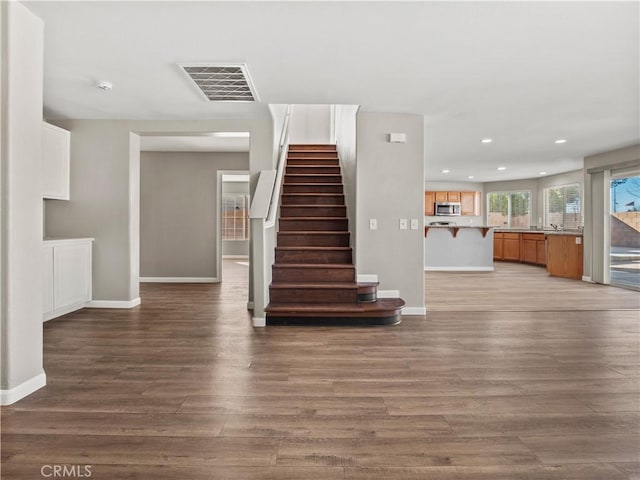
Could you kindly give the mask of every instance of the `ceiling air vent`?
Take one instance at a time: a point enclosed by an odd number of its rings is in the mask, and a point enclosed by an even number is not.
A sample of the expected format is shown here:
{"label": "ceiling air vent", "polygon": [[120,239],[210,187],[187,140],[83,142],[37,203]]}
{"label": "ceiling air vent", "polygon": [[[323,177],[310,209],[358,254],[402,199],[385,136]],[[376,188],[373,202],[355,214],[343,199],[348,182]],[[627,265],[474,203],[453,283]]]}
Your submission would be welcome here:
{"label": "ceiling air vent", "polygon": [[208,100],[212,101],[237,102],[250,102],[257,101],[258,99],[248,73],[246,66],[241,64],[232,65],[196,64],[186,65],[181,63],[180,67],[185,71]]}

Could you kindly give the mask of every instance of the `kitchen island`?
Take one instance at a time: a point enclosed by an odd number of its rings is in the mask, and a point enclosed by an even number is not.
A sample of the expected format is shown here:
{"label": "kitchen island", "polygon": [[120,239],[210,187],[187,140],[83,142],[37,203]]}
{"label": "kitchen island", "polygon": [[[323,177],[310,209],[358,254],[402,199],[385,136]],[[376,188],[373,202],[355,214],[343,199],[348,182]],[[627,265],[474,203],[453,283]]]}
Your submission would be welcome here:
{"label": "kitchen island", "polygon": [[493,271],[493,227],[487,226],[437,225],[427,225],[425,229],[425,262],[424,271]]}

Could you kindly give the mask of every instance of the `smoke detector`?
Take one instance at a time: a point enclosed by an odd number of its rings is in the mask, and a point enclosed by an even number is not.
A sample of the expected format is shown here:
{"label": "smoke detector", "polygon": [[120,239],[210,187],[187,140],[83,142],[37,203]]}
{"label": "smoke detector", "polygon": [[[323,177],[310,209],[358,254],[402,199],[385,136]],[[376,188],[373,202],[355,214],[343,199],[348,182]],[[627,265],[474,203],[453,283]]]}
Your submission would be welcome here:
{"label": "smoke detector", "polygon": [[181,68],[192,80],[207,100],[218,102],[250,102],[259,101],[248,72],[246,65],[242,64],[178,64]]}
{"label": "smoke detector", "polygon": [[98,81],[95,87],[103,91],[107,92],[112,90],[113,86],[110,82],[104,81]]}

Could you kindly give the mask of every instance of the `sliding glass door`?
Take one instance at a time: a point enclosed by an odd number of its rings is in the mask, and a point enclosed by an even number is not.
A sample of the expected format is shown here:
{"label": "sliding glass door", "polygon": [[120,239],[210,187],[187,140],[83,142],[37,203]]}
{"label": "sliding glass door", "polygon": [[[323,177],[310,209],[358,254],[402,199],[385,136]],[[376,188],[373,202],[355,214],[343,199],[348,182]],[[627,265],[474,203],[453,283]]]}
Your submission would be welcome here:
{"label": "sliding glass door", "polygon": [[612,176],[610,184],[610,284],[640,290],[640,178],[638,174],[631,176],[627,173],[623,176]]}

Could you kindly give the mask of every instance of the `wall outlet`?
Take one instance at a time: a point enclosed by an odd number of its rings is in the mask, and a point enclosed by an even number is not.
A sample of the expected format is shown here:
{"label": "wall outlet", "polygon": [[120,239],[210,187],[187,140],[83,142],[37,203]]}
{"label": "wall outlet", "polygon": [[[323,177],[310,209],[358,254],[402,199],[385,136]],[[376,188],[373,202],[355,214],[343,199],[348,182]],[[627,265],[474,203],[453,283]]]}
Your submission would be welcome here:
{"label": "wall outlet", "polygon": [[369,226],[370,230],[377,230],[377,219],[370,219],[369,222]]}
{"label": "wall outlet", "polygon": [[408,222],[406,218],[401,218],[399,222],[399,226],[400,230],[407,230],[408,226]]}
{"label": "wall outlet", "polygon": [[411,227],[410,225],[411,230],[418,230],[419,226],[419,222],[418,219],[411,219]]}
{"label": "wall outlet", "polygon": [[578,245],[582,243],[582,238],[578,236],[576,236],[575,241],[576,245],[577,243]]}

